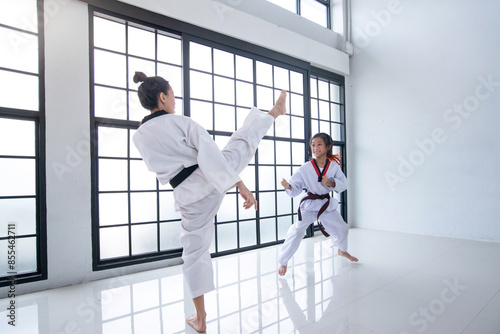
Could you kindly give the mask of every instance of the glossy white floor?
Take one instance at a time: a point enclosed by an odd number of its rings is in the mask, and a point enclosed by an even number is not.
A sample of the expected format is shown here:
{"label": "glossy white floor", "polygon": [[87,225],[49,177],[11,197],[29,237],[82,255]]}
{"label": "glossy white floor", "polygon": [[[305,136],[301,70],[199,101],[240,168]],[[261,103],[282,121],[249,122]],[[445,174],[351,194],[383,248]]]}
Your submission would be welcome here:
{"label": "glossy white floor", "polygon": [[[500,243],[483,242],[358,229],[350,229],[350,252],[361,259],[358,264],[351,263],[332,252],[328,240],[321,236],[305,239],[289,266],[289,271],[284,278],[278,278],[276,261],[279,246],[213,259],[217,290],[206,295],[208,318],[208,333],[351,333],[406,333],[473,334],[500,333]],[[115,334],[195,333],[185,323],[185,318],[193,312],[193,306],[185,291],[180,266],[168,268],[20,296],[15,300],[18,306],[15,329],[7,325],[6,311],[0,312],[0,333],[55,333],[98,333]],[[1,299],[0,310],[6,310],[9,299]]]}

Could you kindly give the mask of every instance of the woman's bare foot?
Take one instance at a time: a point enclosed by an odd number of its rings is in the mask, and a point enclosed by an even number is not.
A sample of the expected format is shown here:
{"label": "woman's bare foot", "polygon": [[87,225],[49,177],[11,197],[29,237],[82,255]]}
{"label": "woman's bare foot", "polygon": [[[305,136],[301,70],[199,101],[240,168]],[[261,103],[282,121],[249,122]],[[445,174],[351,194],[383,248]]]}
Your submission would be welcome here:
{"label": "woman's bare foot", "polygon": [[355,257],[351,255],[347,252],[344,252],[339,249],[338,251],[338,255],[345,257],[351,261],[354,262],[358,262],[358,258]]}
{"label": "woman's bare foot", "polygon": [[282,90],[274,106],[269,112],[269,114],[273,116],[276,119],[278,116],[286,114],[286,96],[287,94],[285,90]]}
{"label": "woman's bare foot", "polygon": [[280,265],[278,271],[278,272],[280,276],[284,276],[286,274],[287,270],[287,266]]}
{"label": "woman's bare foot", "polygon": [[186,322],[198,332],[200,333],[204,333],[206,330],[206,320],[201,318],[202,317],[198,318],[197,314],[194,314],[187,319],[186,318]]}

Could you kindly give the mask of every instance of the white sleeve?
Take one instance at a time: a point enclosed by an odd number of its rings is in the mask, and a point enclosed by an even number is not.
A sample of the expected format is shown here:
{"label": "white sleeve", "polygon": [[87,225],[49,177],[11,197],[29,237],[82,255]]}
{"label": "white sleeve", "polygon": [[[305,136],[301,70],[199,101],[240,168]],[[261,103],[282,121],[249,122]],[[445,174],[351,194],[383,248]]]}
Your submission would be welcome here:
{"label": "white sleeve", "polygon": [[233,169],[229,165],[214,141],[205,129],[195,122],[194,121],[190,123],[187,139],[188,146],[194,147],[198,152],[197,163],[206,178],[214,187],[219,193],[224,193],[235,186],[236,183],[240,181],[239,177]]}
{"label": "white sleeve", "polygon": [[302,193],[305,187],[305,184],[304,179],[302,175],[302,168],[300,168],[294,173],[288,182],[292,189],[285,189],[287,194],[291,197],[294,197]]}
{"label": "white sleeve", "polygon": [[337,164],[335,173],[333,177],[333,181],[335,182],[335,186],[336,187],[332,188],[335,192],[340,193],[346,190],[348,186],[348,182],[346,177],[339,166]]}

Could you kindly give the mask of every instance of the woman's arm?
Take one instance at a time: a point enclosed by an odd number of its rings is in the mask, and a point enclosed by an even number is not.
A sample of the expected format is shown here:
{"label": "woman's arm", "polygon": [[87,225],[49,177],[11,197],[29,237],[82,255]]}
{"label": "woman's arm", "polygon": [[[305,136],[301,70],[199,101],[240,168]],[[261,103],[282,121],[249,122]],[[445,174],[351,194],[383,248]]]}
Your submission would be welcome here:
{"label": "woman's arm", "polygon": [[247,188],[243,182],[244,181],[240,181],[236,183],[237,188],[238,187],[240,194],[245,201],[244,200],[243,207],[248,210],[251,206],[254,206],[256,211],[257,209],[257,202],[252,192]]}

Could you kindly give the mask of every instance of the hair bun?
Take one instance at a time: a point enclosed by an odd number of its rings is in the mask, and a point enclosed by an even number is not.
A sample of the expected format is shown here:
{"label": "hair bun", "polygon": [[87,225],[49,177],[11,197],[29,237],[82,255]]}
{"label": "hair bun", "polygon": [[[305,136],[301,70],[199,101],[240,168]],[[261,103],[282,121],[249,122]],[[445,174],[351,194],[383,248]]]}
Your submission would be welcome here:
{"label": "hair bun", "polygon": [[134,83],[143,82],[147,77],[147,75],[142,72],[138,71],[136,71],[133,78]]}

